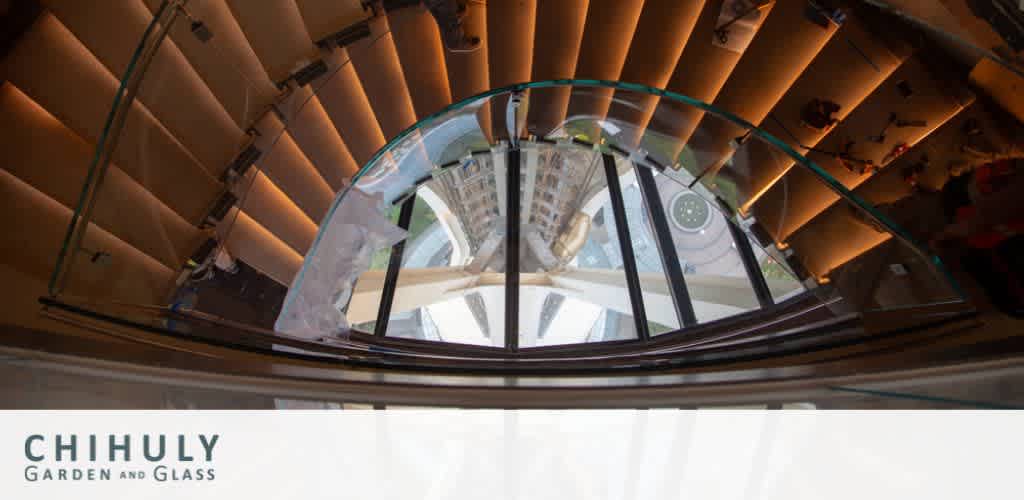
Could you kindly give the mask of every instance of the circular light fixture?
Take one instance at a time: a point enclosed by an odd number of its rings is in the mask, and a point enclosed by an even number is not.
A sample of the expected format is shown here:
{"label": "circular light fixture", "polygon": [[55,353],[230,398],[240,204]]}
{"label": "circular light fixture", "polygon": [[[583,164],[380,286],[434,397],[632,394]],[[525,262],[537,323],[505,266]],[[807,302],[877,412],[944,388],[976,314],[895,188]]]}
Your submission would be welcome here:
{"label": "circular light fixture", "polygon": [[698,233],[705,229],[711,222],[711,207],[705,199],[691,191],[682,191],[673,196],[670,202],[670,218],[675,226],[684,232]]}

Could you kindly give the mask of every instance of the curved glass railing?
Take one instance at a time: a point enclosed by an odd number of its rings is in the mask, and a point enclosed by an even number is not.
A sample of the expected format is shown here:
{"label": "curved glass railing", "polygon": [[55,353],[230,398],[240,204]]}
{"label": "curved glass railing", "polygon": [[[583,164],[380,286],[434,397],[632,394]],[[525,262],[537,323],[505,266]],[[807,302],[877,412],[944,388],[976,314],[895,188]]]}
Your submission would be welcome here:
{"label": "curved glass railing", "polygon": [[[249,254],[240,272],[266,275],[286,284],[302,262],[298,251],[312,242],[318,220],[317,209],[326,209],[343,176],[338,165],[322,171],[300,151],[300,140],[308,138],[310,122],[328,119],[316,98],[350,75],[353,57],[367,54],[389,38],[390,29],[404,29],[400,21],[359,32],[358,45],[345,48],[327,42],[318,59],[296,64],[297,71],[273,84],[257,59],[239,48],[231,33],[217,33],[224,23],[225,6],[206,0],[167,0],[154,5],[153,17],[137,46],[123,48],[129,63],[123,73],[70,221],[49,285],[49,295],[80,300],[189,308],[196,300],[194,283],[211,279],[215,256],[222,254],[235,266],[234,257]],[[180,75],[182,61],[212,75],[213,79],[196,87],[197,74]],[[268,312],[248,309],[246,322],[268,326],[273,323],[254,319]],[[265,290],[271,297],[282,292]]]}
{"label": "curved glass railing", "polygon": [[85,178],[85,182],[71,218],[49,285],[49,294],[54,295],[65,291],[75,271],[82,272],[74,267],[77,262],[85,258],[99,262],[109,255],[101,251],[89,252],[85,243],[87,230],[94,216],[96,204],[109,196],[100,196],[114,152],[118,150],[122,132],[136,96],[145,77],[145,70],[166,36],[168,27],[177,14],[165,1],[154,11],[153,19],[146,27],[141,39],[131,54],[126,68],[115,91],[112,107],[107,115]]}
{"label": "curved glass railing", "polygon": [[[193,37],[202,16],[188,20],[173,1],[155,16],[122,83],[54,273],[50,295],[63,302],[142,306],[169,314],[202,313],[295,339],[290,348],[340,345],[415,351],[439,346],[468,355],[538,352],[562,355],[575,349],[688,348],[709,343],[723,349],[772,323],[782,330],[859,315],[866,325],[885,317],[885,329],[934,321],[937,309],[962,305],[965,298],[899,200],[907,194],[881,174],[915,166],[899,143],[872,143],[870,152],[841,144],[803,144],[791,131],[816,125],[803,119],[772,116],[757,124],[687,96],[632,83],[591,80],[539,81],[495,89],[461,101],[423,119],[390,140],[342,186],[328,183],[329,173],[288,164],[307,123],[325,114],[318,99],[335,90],[351,59],[389,37],[376,28],[345,49],[331,46],[277,88],[266,88],[232,60],[216,36],[203,42],[244,96],[217,118],[240,129],[237,146],[217,165],[199,137],[195,145],[169,142],[133,100],[155,109],[164,101],[168,67],[152,60],[163,39]],[[217,282],[218,274],[253,277],[249,288]],[[401,21],[391,20],[390,30],[402,30]]]}
{"label": "curved glass railing", "polygon": [[[567,344],[645,340],[668,332],[683,336],[689,327],[772,308],[801,293],[830,303],[834,313],[879,311],[958,301],[963,299],[936,259],[880,211],[854,194],[828,171],[755,126],[707,104],[661,90],[625,83],[597,81],[546,81],[501,88],[456,104],[404,131],[377,154],[335,200],[286,299],[279,330],[316,339],[352,329],[381,336],[516,349]],[[774,241],[756,216],[742,213],[751,171],[788,163],[806,172],[831,200],[818,214],[796,213],[825,232],[798,246]],[[360,239],[351,231],[358,220],[371,230]],[[566,103],[550,123],[549,102]],[[407,234],[394,236],[392,220]],[[374,223],[362,214],[381,213]],[[480,120],[485,109],[493,119]]]}

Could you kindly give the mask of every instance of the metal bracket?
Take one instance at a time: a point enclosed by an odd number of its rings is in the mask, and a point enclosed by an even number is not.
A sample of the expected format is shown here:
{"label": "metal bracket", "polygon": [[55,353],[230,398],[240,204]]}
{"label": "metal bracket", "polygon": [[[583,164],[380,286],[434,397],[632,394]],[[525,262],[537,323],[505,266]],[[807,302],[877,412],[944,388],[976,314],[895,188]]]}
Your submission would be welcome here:
{"label": "metal bracket", "polygon": [[506,108],[506,127],[511,147],[514,149],[519,149],[519,140],[522,130],[524,124],[519,124],[519,109],[522,105],[525,98],[525,92],[522,90],[516,90],[510,94]]}
{"label": "metal bracket", "polygon": [[368,20],[363,20],[325,37],[315,42],[317,47],[324,50],[332,50],[337,47],[345,47],[365,38],[370,37],[372,32]]}
{"label": "metal bracket", "polygon": [[296,71],[277,84],[278,90],[284,90],[289,86],[289,82],[294,82],[298,87],[302,87],[310,83],[317,78],[327,73],[329,69],[326,63],[321,58],[308,64],[302,68]]}
{"label": "metal bracket", "polygon": [[262,155],[262,151],[255,146],[255,137],[252,136],[245,147],[240,151],[228,166],[221,180],[226,183],[230,180],[235,180],[244,176],[248,169],[257,162]]}
{"label": "metal bracket", "polygon": [[206,218],[206,222],[212,225],[215,225],[219,223],[233,206],[238,202],[238,198],[231,191],[225,190],[221,196],[214,204]]}
{"label": "metal bracket", "polygon": [[214,36],[207,25],[203,21],[196,18],[185,8],[184,3],[176,8],[190,21],[190,30],[195,37],[202,43],[208,43]]}

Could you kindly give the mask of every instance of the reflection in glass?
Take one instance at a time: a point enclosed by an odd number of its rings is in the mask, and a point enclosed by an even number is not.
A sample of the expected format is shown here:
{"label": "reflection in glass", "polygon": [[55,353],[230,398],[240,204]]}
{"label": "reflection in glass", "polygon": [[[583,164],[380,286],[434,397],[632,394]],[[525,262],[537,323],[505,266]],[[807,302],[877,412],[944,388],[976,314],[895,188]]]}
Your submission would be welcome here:
{"label": "reflection in glass", "polygon": [[[523,348],[552,345],[638,339],[627,283],[623,255],[601,151],[576,144],[524,141],[520,158],[520,233],[519,346]],[[387,336],[500,347],[504,345],[504,319],[506,174],[508,155],[498,150],[469,154],[442,170],[436,169],[415,188],[414,203],[403,253],[387,332]],[[682,328],[652,222],[652,206],[663,212],[698,322],[704,323],[754,310],[760,305],[724,215],[708,201],[708,193],[695,192],[677,179],[653,171],[657,197],[646,200],[636,174],[636,168],[630,159],[615,154],[615,165],[650,332],[654,336]],[[788,271],[755,245],[755,254],[777,302],[804,290]],[[356,295],[379,293],[391,251],[376,254],[370,271],[361,279]],[[367,318],[358,328],[371,332],[377,303],[366,299],[348,314]],[[395,206],[390,214],[394,222],[398,210]]]}
{"label": "reflection in glass", "polygon": [[[601,154],[593,150],[570,145],[526,151],[524,179],[524,233],[523,284],[520,291],[520,345],[524,347],[631,339],[638,338],[632,305],[627,289],[623,258]],[[645,206],[631,162],[619,157],[616,162],[632,246],[634,251],[648,316],[648,329],[659,333],[678,329],[679,325]]]}
{"label": "reflection in glass", "polygon": [[[750,271],[763,275],[775,303],[806,291],[790,270],[756,245],[752,245],[757,268],[748,271],[720,203],[734,209],[750,194],[745,172],[754,159],[780,154],[738,131],[735,142],[721,145],[712,132],[735,124],[710,114],[678,130],[665,125],[681,115],[673,106],[658,105],[646,127],[620,119],[614,106],[608,117],[569,116],[543,140],[521,138],[519,189],[520,217],[518,346],[527,347],[639,339],[627,282],[622,244],[628,245],[634,256],[649,333],[656,335],[683,330],[680,286],[669,279],[665,261],[678,262],[697,323],[706,323],[752,311],[762,306],[749,277]],[[504,343],[508,144],[493,144],[481,127],[476,107],[465,107],[405,135],[374,161],[358,185],[392,203],[410,195],[416,200],[397,279],[388,336],[501,347]],[[603,152],[613,156],[627,228],[618,229],[603,161]],[[383,284],[372,280],[389,257],[382,251],[360,286],[371,294]],[[655,192],[644,194],[635,169],[651,171]],[[668,239],[655,234],[654,217],[668,229]],[[647,105],[624,94],[616,104]],[[629,241],[620,241],[620,229],[628,233]],[[662,252],[669,243],[673,252]]]}
{"label": "reflection in glass", "polygon": [[[495,219],[499,216],[494,156],[489,153],[467,157],[459,164],[435,175],[417,188],[387,329],[387,336],[501,347],[504,343],[503,330],[504,293],[501,286],[503,263],[501,247],[504,229]],[[371,294],[384,284],[370,281],[374,276],[363,276],[359,290]]]}
{"label": "reflection in glass", "polygon": [[751,245],[759,264],[760,269],[768,285],[775,303],[779,303],[798,295],[805,291],[804,287],[787,266],[767,253],[751,239]]}
{"label": "reflection in glass", "polygon": [[[664,207],[672,239],[684,276],[698,322],[705,323],[758,309],[760,305],[739,251],[730,231],[726,217],[708,201],[708,196],[689,189],[682,183],[665,175],[657,175],[655,179],[660,203]],[[764,273],[774,299],[778,301],[803,291],[803,288],[784,266],[780,266],[752,241],[748,238],[762,267],[772,271]]]}

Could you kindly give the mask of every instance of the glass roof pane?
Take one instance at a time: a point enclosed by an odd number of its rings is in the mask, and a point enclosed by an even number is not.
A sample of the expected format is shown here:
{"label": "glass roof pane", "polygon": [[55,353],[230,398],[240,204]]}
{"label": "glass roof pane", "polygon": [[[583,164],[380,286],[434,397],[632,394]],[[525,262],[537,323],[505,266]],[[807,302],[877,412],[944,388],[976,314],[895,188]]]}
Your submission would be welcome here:
{"label": "glass roof pane", "polygon": [[[392,248],[388,247],[377,250],[372,256],[370,263],[369,270],[362,275],[368,277],[375,276],[380,277],[386,273],[390,260],[392,252]],[[375,315],[372,320],[360,322],[352,325],[352,328],[363,333],[373,333],[376,325]],[[388,209],[387,214],[388,219],[392,224],[397,224],[401,206],[399,204]]]}
{"label": "glass roof pane", "polygon": [[617,157],[624,204],[642,289],[649,331],[652,336],[679,330],[682,326],[674,305],[669,279],[664,268],[661,252],[658,246],[647,203],[639,184],[635,167],[627,158]]}
{"label": "glass roof pane", "polygon": [[[576,143],[522,142],[520,186],[521,219],[520,234],[519,347],[523,348],[638,338],[627,285],[622,252],[601,153]],[[416,189],[387,332],[387,336],[504,347],[506,153],[489,151],[462,157],[456,165],[437,172]],[[664,211],[698,322],[709,322],[759,308],[759,303],[724,217],[705,194],[689,190],[681,180],[654,172],[658,207]],[[626,218],[651,336],[682,329],[652,224],[650,212],[631,159],[615,154]],[[804,290],[788,271],[754,243],[755,254],[776,300],[783,300]],[[369,274],[384,276],[391,250],[381,250],[373,258]],[[349,316],[364,317],[357,329],[373,332],[375,311],[349,311]],[[391,221],[397,221],[398,206],[390,210]],[[362,281],[359,291],[365,291],[369,281]]]}
{"label": "glass roof pane", "polygon": [[523,149],[522,192],[520,319],[519,343],[524,347],[631,339],[637,338],[617,234],[615,229],[601,153],[574,145],[552,145],[540,144]]}
{"label": "glass roof pane", "polygon": [[665,175],[657,175],[656,180],[660,202],[667,216],[672,237],[698,322],[705,323],[760,308],[758,300],[729,229],[725,216],[703,196]]}
{"label": "glass roof pane", "polygon": [[[764,277],[773,301],[780,302],[806,291],[787,264],[824,284],[846,253],[827,261],[812,251],[789,255],[783,232],[798,226],[794,210],[775,210],[763,201],[774,180],[761,178],[766,165],[785,173],[795,162],[809,183],[821,183],[885,229],[903,239],[903,233],[873,207],[850,195],[840,181],[775,138],[733,116],[686,97],[629,84],[580,81],[524,83],[531,99],[569,89],[569,105],[554,119],[518,127],[529,112],[506,109],[513,139],[509,142],[499,119],[481,119],[493,95],[504,102],[511,89],[500,89],[460,103],[398,135],[361,170],[352,189],[336,198],[291,290],[282,315],[302,322],[297,329],[288,324],[282,329],[311,337],[325,332],[343,335],[348,323],[370,332],[382,301],[391,291],[389,336],[494,346],[505,346],[507,147],[520,148],[520,185],[518,321],[517,344],[525,347],[641,338],[632,311],[639,290],[648,322],[639,326],[655,335],[680,329],[691,305],[698,322],[705,323],[751,311],[770,303],[765,293],[758,297],[749,276]],[[621,198],[612,201],[600,151],[614,152]],[[399,205],[411,196],[405,215],[412,217],[406,234],[380,219],[386,206],[393,222]],[[401,255],[389,271],[391,245],[404,235]],[[734,230],[719,204],[730,214],[740,214],[746,233]],[[843,230],[846,217],[821,223],[837,234]],[[751,231],[769,247],[746,248]],[[677,305],[683,280],[691,303]],[[820,298],[831,291],[811,288]]]}
{"label": "glass roof pane", "polygon": [[794,275],[787,265],[768,254],[751,238],[751,243],[761,271],[771,292],[773,300],[778,303],[798,295],[807,290],[804,286]]}
{"label": "glass roof pane", "polygon": [[504,229],[498,220],[494,157],[488,153],[464,158],[461,164],[437,174],[417,190],[387,331],[387,336],[501,347],[504,343],[504,316],[503,261],[498,243],[503,237]]}

